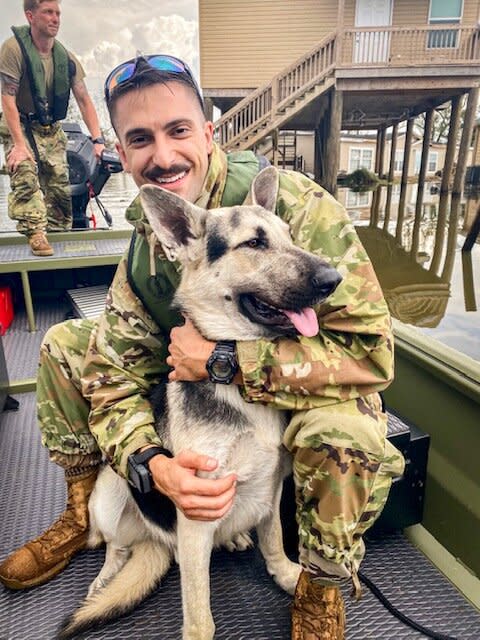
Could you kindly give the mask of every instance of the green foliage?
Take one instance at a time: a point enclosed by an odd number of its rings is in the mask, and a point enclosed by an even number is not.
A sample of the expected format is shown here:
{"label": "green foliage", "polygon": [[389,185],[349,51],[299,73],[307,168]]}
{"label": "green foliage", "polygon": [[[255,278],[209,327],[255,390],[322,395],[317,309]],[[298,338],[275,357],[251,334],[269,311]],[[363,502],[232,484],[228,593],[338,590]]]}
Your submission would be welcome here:
{"label": "green foliage", "polygon": [[376,175],[365,168],[359,168],[351,173],[341,177],[338,180],[340,186],[346,187],[355,192],[365,192],[376,189],[378,185],[382,183],[382,182]]}

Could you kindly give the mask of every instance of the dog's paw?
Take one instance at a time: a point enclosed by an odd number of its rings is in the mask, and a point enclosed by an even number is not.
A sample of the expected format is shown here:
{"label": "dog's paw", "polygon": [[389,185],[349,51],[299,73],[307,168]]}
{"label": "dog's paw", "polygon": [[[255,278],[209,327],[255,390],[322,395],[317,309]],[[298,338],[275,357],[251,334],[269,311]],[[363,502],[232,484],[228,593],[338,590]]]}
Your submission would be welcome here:
{"label": "dog's paw", "polygon": [[249,548],[253,547],[254,544],[251,536],[249,532],[242,532],[233,536],[231,540],[225,543],[225,547],[231,552],[238,551],[243,551]]}
{"label": "dog's paw", "polygon": [[302,569],[300,565],[287,559],[286,559],[279,564],[275,566],[273,572],[269,567],[269,572],[273,577],[276,583],[284,590],[291,595],[294,595],[297,583]]}

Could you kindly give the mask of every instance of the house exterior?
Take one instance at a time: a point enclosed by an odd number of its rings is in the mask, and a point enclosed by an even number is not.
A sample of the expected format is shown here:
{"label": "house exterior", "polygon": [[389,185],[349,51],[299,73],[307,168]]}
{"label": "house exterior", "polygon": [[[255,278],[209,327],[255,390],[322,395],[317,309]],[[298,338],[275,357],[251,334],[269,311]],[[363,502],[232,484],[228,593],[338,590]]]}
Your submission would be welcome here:
{"label": "house exterior", "polygon": [[[432,58],[449,63],[454,59],[447,51],[466,45],[472,34],[468,30],[477,28],[480,14],[479,0],[326,0],[244,0],[240,3],[230,0],[199,0],[201,82],[205,97],[210,98],[222,111],[272,78],[331,34],[343,32],[342,63],[392,63],[418,64],[427,48]],[[451,32],[449,27],[465,29],[460,34]],[[424,31],[429,28],[442,30],[432,35]]]}
{"label": "house exterior", "polygon": [[[341,133],[339,174],[348,174],[360,168],[364,168],[371,172],[375,171],[376,151],[376,132],[346,132]],[[430,142],[427,161],[423,199],[423,212],[436,211],[439,202],[442,168],[446,162],[447,140]],[[415,210],[418,189],[417,184],[421,166],[423,131],[419,129],[414,132],[409,155],[406,194],[406,216],[412,216]],[[337,198],[344,205],[354,221],[369,220],[372,206],[373,191],[357,192],[344,188],[338,188]],[[405,130],[398,133],[394,158],[391,204],[397,207],[400,199],[401,179],[405,157]],[[302,147],[305,170],[311,173],[313,169],[313,141],[311,136],[309,150],[305,140]],[[385,208],[387,192],[386,185],[381,190],[379,208],[382,217]],[[470,146],[467,158],[467,165],[472,165],[474,161],[474,149]],[[387,137],[385,148],[386,156],[391,154],[391,138]],[[467,201],[462,192],[461,204],[464,211]]]}
{"label": "house exterior", "polygon": [[[452,104],[452,146],[457,148],[460,104],[465,93],[470,96],[470,111],[476,111],[480,73],[480,0],[295,0],[244,0],[241,4],[229,0],[199,0],[201,81],[207,103],[224,113],[216,123],[216,137],[225,150],[271,148],[275,163],[278,132],[285,130],[315,132],[314,177],[330,191],[335,192],[337,175],[340,168],[340,139],[342,130],[377,130],[377,157],[384,157],[386,129],[396,136],[400,124],[412,122],[420,113],[431,119],[433,110],[444,104]],[[448,163],[465,170],[465,142],[460,164],[448,154]],[[421,165],[428,150],[428,144],[422,145]]]}

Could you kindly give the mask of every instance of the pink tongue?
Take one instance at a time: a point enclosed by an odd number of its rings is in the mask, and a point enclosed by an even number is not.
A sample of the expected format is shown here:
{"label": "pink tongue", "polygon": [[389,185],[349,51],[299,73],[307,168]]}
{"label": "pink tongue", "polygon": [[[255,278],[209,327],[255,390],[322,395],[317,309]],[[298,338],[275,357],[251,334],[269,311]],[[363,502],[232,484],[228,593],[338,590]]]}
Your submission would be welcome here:
{"label": "pink tongue", "polygon": [[299,333],[307,337],[312,337],[318,334],[319,329],[318,320],[315,311],[311,308],[303,308],[300,312],[296,312],[288,310],[282,310],[284,314],[288,317]]}

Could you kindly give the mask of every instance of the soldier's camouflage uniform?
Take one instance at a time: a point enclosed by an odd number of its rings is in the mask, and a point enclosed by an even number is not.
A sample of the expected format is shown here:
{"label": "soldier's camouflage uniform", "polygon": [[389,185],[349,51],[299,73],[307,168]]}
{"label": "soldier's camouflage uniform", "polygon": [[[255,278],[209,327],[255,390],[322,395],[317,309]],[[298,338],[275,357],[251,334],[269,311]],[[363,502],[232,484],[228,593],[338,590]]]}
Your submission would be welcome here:
{"label": "soldier's camouflage uniform", "polygon": [[[381,513],[393,477],[403,472],[403,458],[386,438],[386,421],[377,392],[385,388],[393,377],[393,344],[388,310],[372,267],[343,207],[317,185],[301,174],[280,170],[280,188],[276,212],[289,223],[294,243],[330,261],[344,277],[342,283],[318,310],[320,334],[313,338],[262,340],[237,343],[238,357],[244,380],[241,390],[246,402],[264,402],[293,413],[283,441],[294,457],[301,562],[321,580],[329,583],[354,578],[364,552],[362,535]],[[125,475],[128,455],[149,443],[161,444],[154,429],[152,411],[145,394],[166,370],[168,332],[162,332],[128,285],[125,258],[120,263],[108,295],[105,313],[97,321],[73,320],[54,327],[47,333],[42,347],[38,387],[39,412],[44,444],[50,449],[52,458],[64,467],[97,465],[102,451],[109,462],[121,475]],[[226,156],[215,146],[198,206],[213,208],[220,205],[226,176]],[[127,209],[127,216],[148,238],[151,232],[142,222],[138,200]]]}
{"label": "soldier's camouflage uniform", "polygon": [[[20,163],[14,173],[9,175],[11,190],[8,195],[8,213],[10,218],[17,221],[16,230],[28,237],[35,231],[59,231],[72,229],[72,209],[66,149],[67,139],[59,123],[43,126],[37,122],[31,122],[31,129],[38,151],[38,163],[27,160]],[[12,147],[12,141],[6,124],[0,120],[0,139],[4,144],[7,157]],[[24,131],[25,141],[34,159],[35,155]]]}

